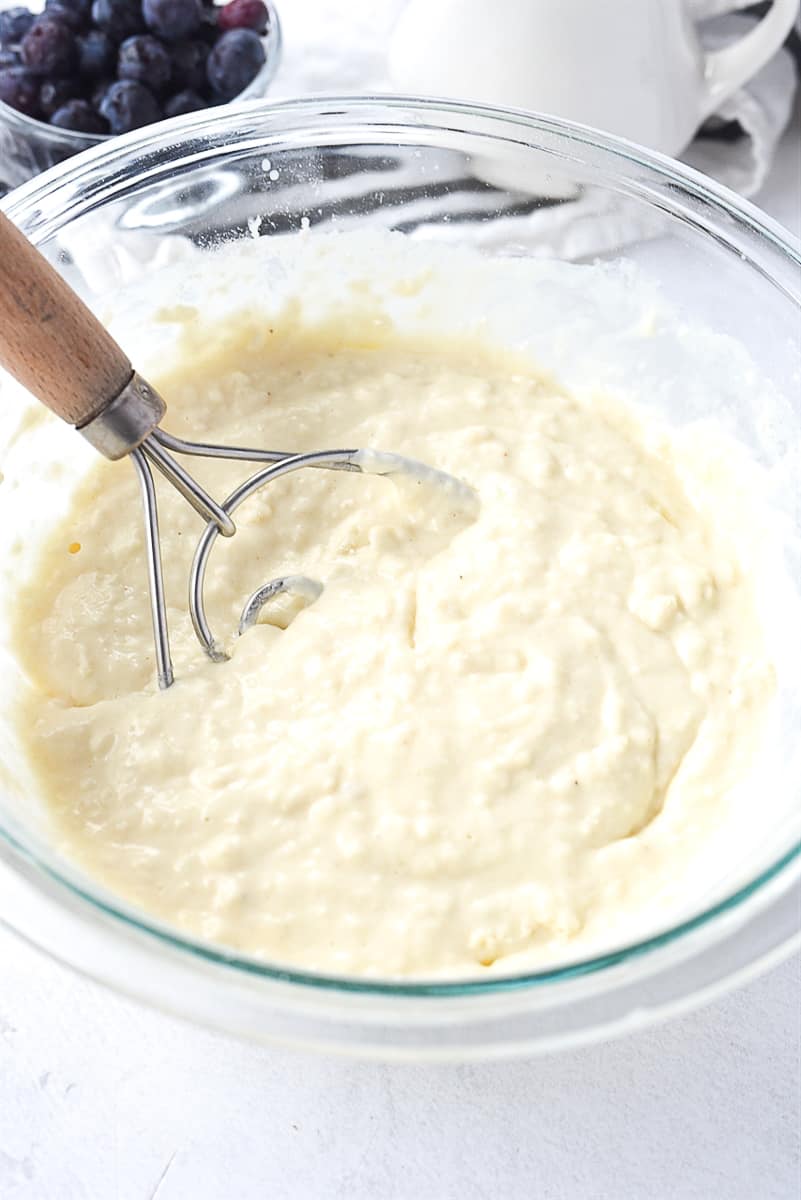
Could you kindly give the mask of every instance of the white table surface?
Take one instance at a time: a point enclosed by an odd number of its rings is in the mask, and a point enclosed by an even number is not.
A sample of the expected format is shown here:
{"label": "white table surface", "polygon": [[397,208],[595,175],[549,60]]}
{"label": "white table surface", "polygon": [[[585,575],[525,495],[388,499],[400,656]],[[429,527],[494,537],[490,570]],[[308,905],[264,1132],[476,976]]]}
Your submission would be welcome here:
{"label": "white table surface", "polygon": [[[504,1064],[432,1067],[366,1064],[253,1047],[181,1023],[128,1002],[46,960],[0,928],[0,1200],[451,1200],[775,1200],[796,1200],[801,1194],[801,958],[795,957],[744,989],[688,1016],[619,1041],[555,1056]],[[798,235],[801,231],[801,114],[797,113],[759,203]]]}

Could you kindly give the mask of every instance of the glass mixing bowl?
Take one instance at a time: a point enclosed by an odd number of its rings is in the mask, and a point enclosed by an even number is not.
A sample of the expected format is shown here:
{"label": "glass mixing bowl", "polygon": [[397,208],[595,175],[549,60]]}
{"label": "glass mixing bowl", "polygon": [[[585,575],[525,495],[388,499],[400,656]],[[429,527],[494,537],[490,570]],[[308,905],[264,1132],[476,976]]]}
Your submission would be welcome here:
{"label": "glass mixing bowl", "polygon": [[[396,98],[334,98],[211,111],[116,139],[55,167],[8,196],[3,209],[98,310],[137,272],[157,291],[159,274],[187,245],[204,254],[233,239],[306,237],[308,228],[402,230],[411,242],[456,242],[508,259],[627,260],[657,286],[691,331],[699,321],[744,345],[776,399],[773,405],[729,403],[723,367],[714,413],[762,464],[769,481],[797,462],[801,441],[800,374],[801,258],[785,232],[753,208],[696,173],[621,141],[560,121],[464,104]],[[797,673],[781,683],[774,777],[757,805],[750,845],[684,916],[642,940],[572,964],[510,978],[408,984],[323,976],[255,961],[177,933],[105,891],[55,850],[15,737],[6,686],[0,706],[0,916],[10,927],[52,955],[116,989],[195,1020],[249,1037],[385,1056],[466,1057],[556,1048],[610,1035],[683,1010],[781,959],[799,942],[801,750],[798,743]],[[49,421],[0,443],[2,556],[12,544],[34,544],[41,522],[26,502],[28,487],[43,487],[47,504],[64,505],[52,464],[75,453],[74,433]],[[801,581],[798,486],[772,497],[786,575]],[[707,393],[702,390],[675,401],[676,422],[703,416]],[[0,627],[5,683],[15,674],[8,621]],[[8,601],[14,582],[7,571],[0,583],[0,601]]]}

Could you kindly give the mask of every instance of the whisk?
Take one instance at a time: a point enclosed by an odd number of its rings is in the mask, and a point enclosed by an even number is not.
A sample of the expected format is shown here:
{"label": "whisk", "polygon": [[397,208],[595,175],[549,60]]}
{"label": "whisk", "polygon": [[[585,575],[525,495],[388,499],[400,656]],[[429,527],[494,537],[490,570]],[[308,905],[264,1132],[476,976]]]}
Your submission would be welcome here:
{"label": "whisk", "polygon": [[[11,222],[0,212],[0,365],[58,416],[76,428],[92,446],[111,461],[129,457],[138,475],[144,511],[148,575],[158,683],[165,690],[174,682],[164,593],[157,499],[152,467],[167,479],[206,522],[191,566],[188,603],[198,642],[215,663],[230,657],[211,631],[205,611],[203,591],[209,554],[218,535],[230,538],[236,531],[233,514],[243,502],[273,480],[305,468],[324,468],[382,475],[400,474],[441,489],[450,502],[474,512],[478,502],[472,487],[445,473],[401,455],[366,449],[333,449],[304,453],[196,443],[172,436],[159,426],[167,407],[155,389],[135,371],[124,352],[69,285]],[[267,463],[219,504],[175,458],[175,454]],[[281,593],[293,593],[310,603],[320,595],[322,584],[301,574],[273,579],[255,591],[244,604],[239,624],[240,635],[255,624],[264,605]]]}

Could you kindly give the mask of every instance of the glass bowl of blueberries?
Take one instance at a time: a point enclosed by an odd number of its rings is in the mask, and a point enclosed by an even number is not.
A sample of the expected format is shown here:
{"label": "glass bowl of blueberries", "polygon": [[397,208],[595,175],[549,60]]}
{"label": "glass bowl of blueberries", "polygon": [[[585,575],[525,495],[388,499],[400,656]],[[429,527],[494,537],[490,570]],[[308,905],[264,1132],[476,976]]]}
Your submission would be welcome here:
{"label": "glass bowl of blueberries", "polygon": [[60,161],[103,140],[172,117],[237,100],[263,97],[276,71],[280,55],[280,24],[272,0],[115,0],[49,0],[25,6],[0,0],[0,196]]}

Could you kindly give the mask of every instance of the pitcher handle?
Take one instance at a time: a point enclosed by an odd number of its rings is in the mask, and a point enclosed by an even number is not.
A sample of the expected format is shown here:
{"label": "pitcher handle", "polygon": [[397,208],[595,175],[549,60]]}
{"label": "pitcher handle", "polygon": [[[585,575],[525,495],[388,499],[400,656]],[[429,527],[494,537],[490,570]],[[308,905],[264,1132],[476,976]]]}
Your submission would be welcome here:
{"label": "pitcher handle", "polygon": [[706,115],[710,114],[717,106],[757,73],[781,46],[790,30],[799,11],[799,0],[773,0],[772,6],[755,27],[732,45],[705,55],[704,71],[706,100]]}

